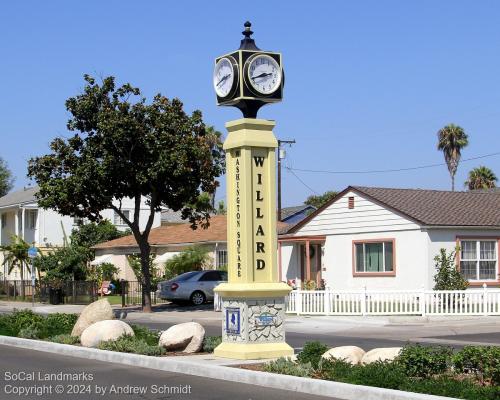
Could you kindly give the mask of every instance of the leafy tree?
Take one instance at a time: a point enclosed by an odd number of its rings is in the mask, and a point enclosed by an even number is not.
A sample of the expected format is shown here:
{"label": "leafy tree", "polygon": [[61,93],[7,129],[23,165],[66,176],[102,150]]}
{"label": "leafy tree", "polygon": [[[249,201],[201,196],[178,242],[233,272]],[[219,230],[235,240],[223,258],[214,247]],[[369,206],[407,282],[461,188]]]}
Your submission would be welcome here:
{"label": "leafy tree", "polygon": [[1,158],[0,159],[0,197],[4,196],[5,195],[12,189],[14,181],[14,179],[10,170],[8,167],[7,163]]}
{"label": "leafy tree", "polygon": [[456,252],[460,250],[457,246],[457,249],[447,254],[446,249],[442,248],[441,247],[440,252],[434,259],[437,272],[434,277],[435,285],[433,290],[465,290],[468,286],[468,282],[459,271],[456,265],[455,260]]}
{"label": "leafy tree", "polygon": [[461,150],[468,145],[468,136],[462,128],[453,124],[449,124],[438,131],[438,142],[437,149],[443,151],[444,157],[451,177],[452,185],[452,192],[455,188],[455,176],[461,156]]}
{"label": "leafy tree", "polygon": [[[11,238],[11,244],[3,246],[0,246],[0,249],[5,252],[5,257],[2,265],[8,265],[8,273],[10,274],[14,268],[18,267],[20,271],[20,276],[21,280],[24,280],[24,271],[25,267],[30,273],[31,271],[30,264],[31,260],[28,256],[28,250],[31,246],[19,236],[13,235]],[[21,285],[21,296],[24,297],[25,295],[25,289],[24,285]]]}
{"label": "leafy tree", "polygon": [[70,237],[70,246],[78,249],[83,253],[85,253],[85,257],[87,261],[91,261],[94,257],[95,252],[92,247],[100,243],[112,240],[129,234],[129,233],[121,231],[107,219],[106,220],[102,220],[97,223],[94,222],[83,224],[72,230]]}
{"label": "leafy tree", "polygon": [[304,204],[314,206],[315,208],[319,208],[325,204],[339,193],[335,191],[328,191],[320,195],[312,195],[308,197],[307,198],[304,202]]}
{"label": "leafy tree", "polygon": [[[148,105],[138,89],[128,83],[116,89],[114,77],[107,77],[99,85],[92,76],[84,75],[86,85],[82,93],[65,101],[71,117],[66,127],[75,134],[67,139],[58,137],[51,142],[51,154],[29,160],[28,175],[35,179],[40,188],[37,197],[40,206],[57,210],[60,214],[89,219],[94,222],[101,220],[100,211],[109,208],[113,209],[130,228],[140,249],[144,311],[151,312],[151,281],[149,260],[151,251],[149,237],[155,215],[163,207],[182,212],[182,217],[190,221],[194,229],[208,226],[210,213],[195,206],[201,192],[212,193],[215,189],[215,179],[224,172],[224,156],[220,139],[207,131],[200,111],[195,111],[190,115],[186,114],[179,99],[170,100],[159,93]],[[125,215],[120,204],[115,206],[113,199],[133,198],[135,206],[130,218]],[[139,227],[139,218],[142,196],[148,196],[149,215],[145,226]]]}
{"label": "leafy tree", "polygon": [[488,189],[496,187],[497,177],[491,169],[484,166],[480,166],[471,170],[468,175],[468,178],[464,185],[470,190],[481,189]]}
{"label": "leafy tree", "polygon": [[218,215],[226,215],[227,213],[227,209],[224,201],[222,200],[221,199],[218,203],[216,211],[217,216]]}
{"label": "leafy tree", "polygon": [[45,254],[42,254],[35,259],[35,267],[40,271],[45,273],[44,280],[52,284],[60,281],[71,280],[85,280],[89,271],[87,267],[88,257],[87,249],[74,246],[66,246],[61,248],[57,248]]}
{"label": "leafy tree", "polygon": [[207,250],[200,246],[191,246],[180,253],[167,260],[165,264],[165,275],[166,279],[170,279],[185,272],[202,270],[203,266],[208,262],[209,258]]}

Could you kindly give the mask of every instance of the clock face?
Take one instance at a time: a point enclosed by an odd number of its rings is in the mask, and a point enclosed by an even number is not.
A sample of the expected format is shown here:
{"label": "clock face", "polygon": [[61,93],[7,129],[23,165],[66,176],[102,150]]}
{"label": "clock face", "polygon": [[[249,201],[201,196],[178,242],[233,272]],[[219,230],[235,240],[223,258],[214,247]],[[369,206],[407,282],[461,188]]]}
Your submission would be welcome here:
{"label": "clock face", "polygon": [[248,62],[248,80],[251,87],[259,93],[267,95],[276,91],[280,86],[282,78],[282,71],[277,61],[269,55],[261,54],[257,54],[250,58]]}
{"label": "clock face", "polygon": [[222,98],[227,97],[232,91],[232,90],[236,85],[237,78],[236,69],[235,65],[229,57],[224,57],[219,60],[216,64],[214,69],[213,78],[213,84],[217,95]]}

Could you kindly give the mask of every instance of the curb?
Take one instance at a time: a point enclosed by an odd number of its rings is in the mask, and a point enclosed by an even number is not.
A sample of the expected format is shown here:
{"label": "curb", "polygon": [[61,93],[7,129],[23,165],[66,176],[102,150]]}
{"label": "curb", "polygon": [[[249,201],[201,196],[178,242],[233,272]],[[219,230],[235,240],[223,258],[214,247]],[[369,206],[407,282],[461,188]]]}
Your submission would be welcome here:
{"label": "curb", "polygon": [[73,357],[104,361],[115,363],[196,376],[242,383],[283,390],[287,390],[321,396],[335,397],[344,400],[357,400],[361,399],[380,400],[443,400],[452,398],[430,395],[343,383],[254,371],[224,366],[202,364],[191,361],[179,360],[179,357],[163,358],[115,352],[28,339],[0,336],[0,345],[4,345],[51,353],[55,353]]}

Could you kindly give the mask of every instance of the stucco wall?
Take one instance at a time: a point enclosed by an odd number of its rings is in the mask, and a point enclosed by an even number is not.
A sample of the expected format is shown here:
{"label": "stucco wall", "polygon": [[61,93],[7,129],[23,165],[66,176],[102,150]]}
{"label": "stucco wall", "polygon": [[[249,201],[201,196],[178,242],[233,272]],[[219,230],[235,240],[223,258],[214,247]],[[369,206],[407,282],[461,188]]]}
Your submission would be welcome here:
{"label": "stucco wall", "polygon": [[[346,235],[328,235],[325,242],[324,266],[327,271],[323,271],[323,277],[326,281],[326,285],[335,290],[361,290],[366,286],[368,290],[417,290],[424,286],[428,286],[430,270],[428,264],[427,237],[426,233],[418,230],[385,233],[370,233]],[[395,239],[395,276],[353,276],[353,240],[373,240],[377,239]]]}

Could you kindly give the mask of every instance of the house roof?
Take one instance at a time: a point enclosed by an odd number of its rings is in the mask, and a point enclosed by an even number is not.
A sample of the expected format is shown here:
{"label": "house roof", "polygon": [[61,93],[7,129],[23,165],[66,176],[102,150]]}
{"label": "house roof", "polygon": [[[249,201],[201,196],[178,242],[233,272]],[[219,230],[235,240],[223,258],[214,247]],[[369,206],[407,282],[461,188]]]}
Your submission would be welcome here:
{"label": "house roof", "polygon": [[13,205],[23,204],[27,203],[36,202],[35,194],[38,192],[38,186],[35,186],[12,192],[11,192],[0,198],[0,207],[5,207]]}
{"label": "house roof", "polygon": [[281,213],[281,217],[282,221],[287,219],[294,215],[302,212],[305,210],[310,209],[315,210],[316,208],[315,207],[310,205],[302,204],[303,205],[288,207],[282,208]]}
{"label": "house roof", "polygon": [[[206,229],[199,227],[193,231],[191,224],[185,223],[176,225],[162,226],[151,230],[149,238],[149,242],[151,246],[161,246],[179,244],[222,242],[227,242],[227,219],[225,215],[219,215],[210,217],[210,226]],[[132,247],[136,247],[137,244],[133,235],[123,237],[99,244],[93,247],[96,249]],[[278,229],[279,233],[285,231],[288,226],[286,223],[278,222]]]}
{"label": "house roof", "polygon": [[403,215],[421,225],[432,226],[500,227],[500,192],[496,191],[475,192],[457,192],[433,190],[384,188],[353,186],[349,186],[319,209],[290,229],[289,233],[295,232],[322,211],[350,191],[354,192],[394,211]]}
{"label": "house roof", "polygon": [[175,224],[182,223],[186,223],[186,220],[182,219],[182,212],[180,211],[172,211],[174,210],[166,209],[168,210],[163,210],[161,213],[161,221],[165,223],[170,223]]}

